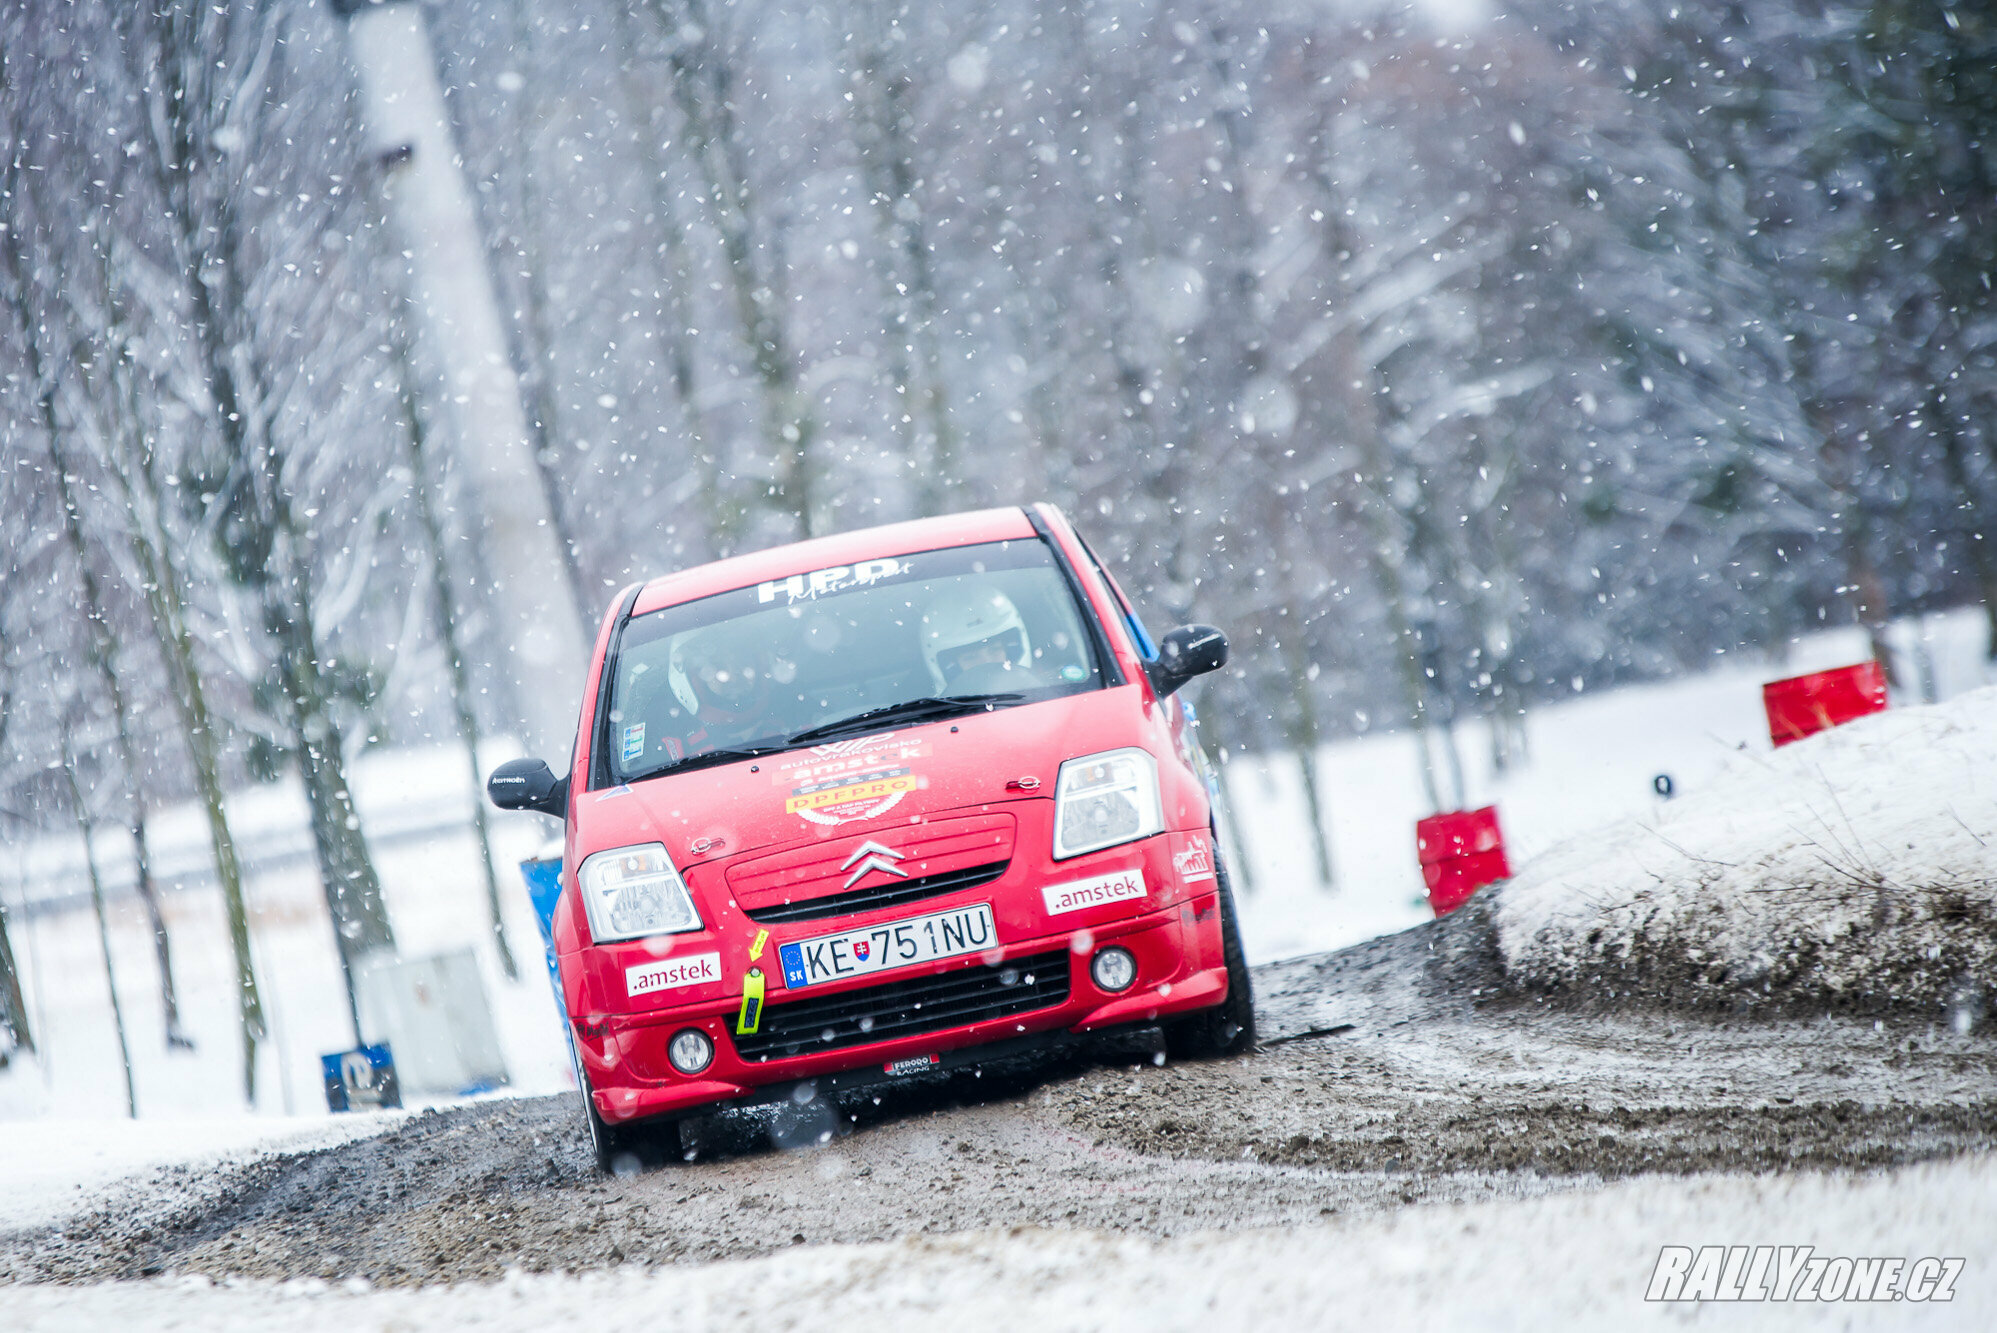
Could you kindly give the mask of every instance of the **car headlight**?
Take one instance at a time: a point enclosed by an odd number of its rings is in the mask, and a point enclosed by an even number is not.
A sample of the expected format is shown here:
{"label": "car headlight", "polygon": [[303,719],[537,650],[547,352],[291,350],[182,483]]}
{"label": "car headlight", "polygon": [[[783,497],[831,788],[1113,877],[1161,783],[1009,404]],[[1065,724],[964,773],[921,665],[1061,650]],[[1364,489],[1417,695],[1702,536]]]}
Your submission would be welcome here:
{"label": "car headlight", "polygon": [[656,843],[599,852],[583,860],[577,876],[593,940],[602,943],[651,935],[699,930],[703,925],[688,891],[662,845]]}
{"label": "car headlight", "polygon": [[1062,859],[1156,834],[1163,830],[1156,761],[1143,749],[1129,748],[1068,760],[1061,766],[1056,791],[1054,859]]}

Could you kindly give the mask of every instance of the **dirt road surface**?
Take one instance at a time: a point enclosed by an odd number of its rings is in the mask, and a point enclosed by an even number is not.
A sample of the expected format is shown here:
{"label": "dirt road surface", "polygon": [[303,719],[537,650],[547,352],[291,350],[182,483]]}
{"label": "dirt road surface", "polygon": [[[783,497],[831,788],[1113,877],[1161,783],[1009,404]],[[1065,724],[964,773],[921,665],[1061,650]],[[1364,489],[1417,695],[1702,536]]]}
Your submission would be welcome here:
{"label": "dirt road surface", "polygon": [[589,1167],[573,1096],[493,1101],[406,1118],[378,1136],[217,1172],[166,1170],[63,1224],[0,1237],[0,1280],[73,1283],[180,1273],[277,1279],[355,1277],[390,1286],[765,1255],[807,1243],[882,1241],[999,1228],[1079,1229],[1157,1237],[1291,1225],[1455,1201],[1546,1195],[1638,1175],[1894,1166],[1989,1149],[1997,1140],[1997,1049],[1984,1034],[1918,1020],[1822,1017],[1751,1020],[1667,1013],[1636,1002],[1591,1013],[1501,993],[1478,922],[1469,914],[1334,954],[1262,967],[1257,973],[1261,1050],[1248,1057],[1203,1064],[1068,1060],[951,1078],[840,1104],[834,1137],[819,1145],[811,1113],[732,1112],[702,1123],[691,1160],[604,1180]]}

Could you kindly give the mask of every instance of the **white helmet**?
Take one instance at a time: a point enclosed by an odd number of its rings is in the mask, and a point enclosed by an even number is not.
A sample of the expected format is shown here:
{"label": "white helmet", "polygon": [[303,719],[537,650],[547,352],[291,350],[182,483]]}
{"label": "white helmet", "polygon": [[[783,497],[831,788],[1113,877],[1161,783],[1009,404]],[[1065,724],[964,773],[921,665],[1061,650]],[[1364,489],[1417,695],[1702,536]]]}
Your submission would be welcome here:
{"label": "white helmet", "polygon": [[760,670],[764,653],[752,634],[736,623],[726,622],[681,635],[675,642],[669,661],[669,679],[673,692],[690,715],[710,718],[716,713],[739,713],[760,705],[770,683],[767,669]]}
{"label": "white helmet", "polygon": [[921,619],[920,632],[923,653],[939,691],[947,691],[980,667],[991,667],[1000,672],[1027,665],[1031,659],[1031,646],[1027,628],[1011,600],[996,588],[984,587],[967,598],[947,597],[933,604]]}

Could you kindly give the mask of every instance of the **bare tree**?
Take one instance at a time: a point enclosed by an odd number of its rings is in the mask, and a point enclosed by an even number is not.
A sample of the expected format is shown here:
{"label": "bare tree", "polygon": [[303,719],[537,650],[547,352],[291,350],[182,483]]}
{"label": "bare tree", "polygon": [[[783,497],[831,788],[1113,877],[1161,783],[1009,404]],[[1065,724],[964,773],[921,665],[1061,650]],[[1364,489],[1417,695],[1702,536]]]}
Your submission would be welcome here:
{"label": "bare tree", "polygon": [[304,780],[321,877],[350,993],[353,963],[365,954],[394,949],[394,938],[346,775],[344,743],[315,609],[308,544],[274,428],[273,350],[260,348],[252,292],[257,276],[250,240],[258,167],[257,149],[271,132],[285,56],[283,11],[265,1],[220,10],[190,1],[131,10],[123,32],[126,58],[144,111],[143,159],[160,203],[169,253],[180,280],[181,315],[217,451],[213,493],[202,519],[230,581],[251,596],[272,649],[273,701]]}

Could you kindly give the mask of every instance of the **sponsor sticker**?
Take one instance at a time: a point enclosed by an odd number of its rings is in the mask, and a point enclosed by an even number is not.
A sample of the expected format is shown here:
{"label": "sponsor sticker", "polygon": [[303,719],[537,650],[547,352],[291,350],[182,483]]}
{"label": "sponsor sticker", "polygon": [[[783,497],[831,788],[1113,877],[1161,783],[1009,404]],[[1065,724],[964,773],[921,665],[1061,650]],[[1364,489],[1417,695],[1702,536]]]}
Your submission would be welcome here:
{"label": "sponsor sticker", "polygon": [[883,1070],[888,1074],[896,1077],[926,1072],[940,1063],[940,1055],[930,1054],[922,1056],[910,1057],[884,1063]]}
{"label": "sponsor sticker", "polygon": [[711,952],[638,965],[626,969],[627,994],[632,998],[663,991],[720,981],[722,977],[719,952]]}
{"label": "sponsor sticker", "polygon": [[1056,915],[1100,905],[1143,898],[1147,895],[1141,870],[1133,868],[1083,880],[1043,886],[1042,890],[1047,912]]}
{"label": "sponsor sticker", "polygon": [[1182,882],[1193,882],[1215,878],[1210,849],[1205,837],[1195,835],[1189,838],[1187,848],[1172,855],[1174,870]]}
{"label": "sponsor sticker", "polygon": [[791,576],[781,580],[763,582],[758,585],[758,602],[764,605],[782,599],[787,605],[905,575],[911,570],[910,562],[903,559],[883,558],[857,562],[851,566],[840,565]]}
{"label": "sponsor sticker", "polygon": [[632,763],[642,758],[645,748],[646,725],[642,723],[626,726],[623,732],[622,761],[627,764]]}
{"label": "sponsor sticker", "polygon": [[823,827],[875,818],[893,808],[909,792],[926,786],[926,779],[914,772],[908,761],[929,754],[927,742],[895,741],[893,733],[814,747],[801,758],[780,766],[774,780],[790,789],[785,801],[786,812]]}

